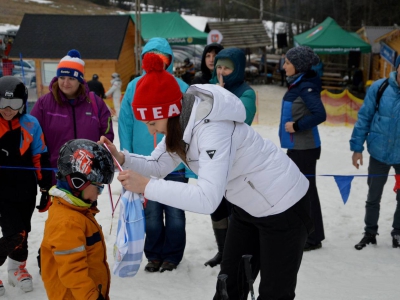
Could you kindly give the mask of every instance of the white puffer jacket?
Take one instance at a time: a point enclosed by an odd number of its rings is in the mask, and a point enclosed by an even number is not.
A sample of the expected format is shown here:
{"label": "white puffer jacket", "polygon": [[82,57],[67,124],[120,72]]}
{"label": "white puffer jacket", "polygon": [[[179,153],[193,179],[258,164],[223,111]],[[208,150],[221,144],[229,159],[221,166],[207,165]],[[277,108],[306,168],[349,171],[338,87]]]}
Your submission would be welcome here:
{"label": "white puffer jacket", "polygon": [[168,174],[182,161],[176,154],[167,153],[164,138],[149,157],[125,153],[124,169],[131,169],[152,178],[145,189],[145,198],[185,210],[199,213],[210,214],[215,211],[221,201],[223,195],[232,203],[240,207],[254,217],[263,217],[283,212],[301,199],[307,191],[309,183],[306,178],[284,152],[268,140],[263,138],[244,122],[246,114],[242,102],[234,95],[225,89],[215,85],[192,85],[186,93],[195,95],[195,100],[187,127],[184,132],[183,139],[187,145],[187,157],[188,167],[198,175],[197,185],[161,180]]}

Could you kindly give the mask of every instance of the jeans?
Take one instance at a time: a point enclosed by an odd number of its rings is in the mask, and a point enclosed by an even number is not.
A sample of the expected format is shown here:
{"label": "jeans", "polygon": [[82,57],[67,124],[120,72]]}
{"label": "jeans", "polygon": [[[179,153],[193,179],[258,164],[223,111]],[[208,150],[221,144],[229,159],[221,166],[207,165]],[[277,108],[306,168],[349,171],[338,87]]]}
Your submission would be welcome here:
{"label": "jeans", "polygon": [[[395,168],[395,173],[400,175],[400,164],[392,165],[388,165],[377,160],[370,156],[370,160],[368,170],[368,178],[367,182],[369,187],[367,199],[366,203],[365,226],[364,231],[373,234],[378,234],[378,223],[380,207],[380,203],[383,191],[384,186],[387,181],[387,176],[373,176],[376,175],[388,175],[391,167]],[[391,235],[400,235],[400,192],[397,192],[396,198],[397,204],[394,216]]]}
{"label": "jeans", "polygon": [[[186,243],[185,220],[185,211],[153,201],[149,200],[145,209],[146,225],[146,236],[144,250],[147,260],[154,260],[171,262],[178,265],[182,259]],[[184,168],[183,170],[175,171],[167,176],[165,180],[175,181],[187,183],[188,179],[184,177],[185,173]],[[165,223],[164,220],[164,214],[165,216]]]}

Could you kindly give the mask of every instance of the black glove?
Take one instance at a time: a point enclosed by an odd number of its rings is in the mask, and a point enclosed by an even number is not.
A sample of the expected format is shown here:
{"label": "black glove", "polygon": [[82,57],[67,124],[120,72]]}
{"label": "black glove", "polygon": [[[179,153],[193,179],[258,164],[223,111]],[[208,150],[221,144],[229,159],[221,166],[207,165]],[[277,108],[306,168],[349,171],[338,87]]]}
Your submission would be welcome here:
{"label": "black glove", "polygon": [[102,286],[100,283],[98,286],[99,295],[97,299],[98,300],[105,300],[105,299],[101,293],[102,287]]}
{"label": "black glove", "polygon": [[100,292],[99,295],[97,299],[98,300],[105,300],[105,299]]}
{"label": "black glove", "polygon": [[39,211],[40,213],[45,212],[48,210],[52,203],[51,200],[51,196],[49,195],[47,190],[41,190],[42,194],[40,201],[40,204],[37,206],[36,207]]}

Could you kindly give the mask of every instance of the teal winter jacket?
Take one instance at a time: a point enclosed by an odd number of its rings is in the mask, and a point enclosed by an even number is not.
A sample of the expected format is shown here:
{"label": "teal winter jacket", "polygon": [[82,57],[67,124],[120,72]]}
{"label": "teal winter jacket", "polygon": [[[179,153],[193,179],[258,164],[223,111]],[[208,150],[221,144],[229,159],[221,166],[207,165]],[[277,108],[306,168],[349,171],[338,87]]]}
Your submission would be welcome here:
{"label": "teal winter jacket", "polygon": [[246,117],[245,124],[251,125],[255,115],[256,111],[256,95],[254,91],[245,81],[245,75],[246,59],[245,55],[243,51],[237,48],[228,48],[220,51],[215,58],[214,63],[214,69],[210,83],[214,84],[218,83],[216,68],[216,65],[219,59],[224,58],[228,58],[233,62],[235,67],[232,73],[227,76],[223,76],[224,84],[224,88],[237,96],[242,102],[246,110]]}
{"label": "teal winter jacket", "polygon": [[382,95],[378,109],[376,109],[376,99],[378,90],[384,79],[379,80],[372,84],[368,91],[363,104],[358,113],[358,119],[354,127],[350,142],[350,151],[362,153],[364,149],[364,142],[367,141],[367,148],[370,155],[377,160],[388,165],[400,164],[400,87],[396,79],[397,75],[396,71],[390,73],[389,80],[389,84]]}

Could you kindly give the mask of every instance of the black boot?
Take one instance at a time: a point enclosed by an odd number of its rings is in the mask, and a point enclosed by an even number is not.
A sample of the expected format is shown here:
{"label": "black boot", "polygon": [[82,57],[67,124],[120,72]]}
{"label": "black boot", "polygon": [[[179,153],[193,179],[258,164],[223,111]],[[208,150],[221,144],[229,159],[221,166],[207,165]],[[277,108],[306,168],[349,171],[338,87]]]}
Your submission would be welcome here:
{"label": "black boot", "polygon": [[400,235],[395,235],[391,238],[393,238],[392,240],[392,244],[393,248],[400,248]]}
{"label": "black boot", "polygon": [[367,246],[365,245],[371,244],[376,245],[377,243],[376,238],[376,234],[372,234],[372,233],[365,232],[364,235],[364,236],[361,241],[357,244],[355,246],[356,249],[359,250],[360,250]]}
{"label": "black boot", "polygon": [[223,252],[224,248],[225,240],[227,232],[227,229],[217,229],[213,228],[217,243],[218,248],[218,252],[212,259],[208,260],[205,264],[205,266],[215,267],[217,265],[221,263],[222,259]]}

